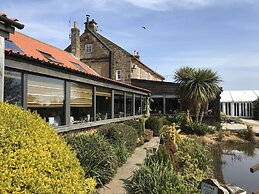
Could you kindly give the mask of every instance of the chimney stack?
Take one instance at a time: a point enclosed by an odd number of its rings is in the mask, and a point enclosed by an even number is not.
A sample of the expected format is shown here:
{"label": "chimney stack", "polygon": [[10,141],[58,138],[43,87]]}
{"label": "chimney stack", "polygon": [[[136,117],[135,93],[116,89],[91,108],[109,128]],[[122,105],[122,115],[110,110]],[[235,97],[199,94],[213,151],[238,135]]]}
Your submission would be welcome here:
{"label": "chimney stack", "polygon": [[71,53],[76,57],[80,59],[80,31],[77,27],[77,24],[75,20],[74,22],[74,26],[71,30]]}
{"label": "chimney stack", "polygon": [[85,33],[88,29],[89,30],[93,32],[97,32],[97,24],[93,18],[91,21],[89,21],[90,15],[86,15],[86,22],[84,23],[85,25]]}
{"label": "chimney stack", "polygon": [[89,19],[90,15],[86,15],[86,22],[84,23],[85,25],[85,31],[86,33],[87,29],[89,29]]}

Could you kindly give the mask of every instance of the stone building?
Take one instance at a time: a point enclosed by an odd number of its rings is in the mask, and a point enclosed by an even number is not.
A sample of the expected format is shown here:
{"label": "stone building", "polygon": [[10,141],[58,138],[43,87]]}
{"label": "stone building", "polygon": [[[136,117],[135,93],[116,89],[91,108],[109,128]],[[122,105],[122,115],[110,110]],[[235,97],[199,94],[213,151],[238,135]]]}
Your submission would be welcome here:
{"label": "stone building", "polygon": [[79,59],[87,64],[101,76],[136,86],[147,89],[151,92],[151,113],[156,114],[172,114],[181,111],[180,100],[176,93],[177,84],[170,82],[164,82],[165,78],[141,62],[139,54],[135,50],[133,55],[110,40],[106,38],[97,32],[97,23],[93,20],[89,21],[89,16],[87,16],[84,32],[80,35],[80,31],[74,22],[74,26],[71,30],[71,44],[65,50],[71,53]]}
{"label": "stone building", "polygon": [[66,48],[65,50],[72,53],[82,61],[89,65],[93,69],[101,76],[109,78],[126,83],[131,83],[131,79],[138,79],[159,81],[163,81],[164,77],[159,74],[140,61],[140,57],[136,51],[132,54],[106,38],[97,32],[97,23],[93,20],[89,21],[89,17],[87,17],[87,21],[85,23],[85,29],[82,35],[80,35],[80,31],[77,27],[75,22],[74,26],[71,30],[71,45]]}

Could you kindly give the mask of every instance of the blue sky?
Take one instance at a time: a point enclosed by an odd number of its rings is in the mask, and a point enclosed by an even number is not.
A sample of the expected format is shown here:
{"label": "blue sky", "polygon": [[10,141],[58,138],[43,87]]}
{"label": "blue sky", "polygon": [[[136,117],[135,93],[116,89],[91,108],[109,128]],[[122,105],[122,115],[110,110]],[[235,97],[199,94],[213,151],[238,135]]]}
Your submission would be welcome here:
{"label": "blue sky", "polygon": [[[69,20],[71,20],[71,27],[75,19],[82,33],[84,30],[85,15],[88,14],[98,23],[99,32],[131,53],[135,50],[139,52],[142,62],[149,66],[167,78],[166,81],[173,81],[174,72],[182,66],[201,67],[211,68],[218,73],[223,81],[221,84],[225,90],[259,89],[259,0],[73,0],[18,0],[0,0],[1,4],[1,12],[5,13],[10,17],[18,18],[26,26],[21,32],[62,49],[66,48],[70,44],[69,35]],[[141,27],[145,26],[146,30]]]}

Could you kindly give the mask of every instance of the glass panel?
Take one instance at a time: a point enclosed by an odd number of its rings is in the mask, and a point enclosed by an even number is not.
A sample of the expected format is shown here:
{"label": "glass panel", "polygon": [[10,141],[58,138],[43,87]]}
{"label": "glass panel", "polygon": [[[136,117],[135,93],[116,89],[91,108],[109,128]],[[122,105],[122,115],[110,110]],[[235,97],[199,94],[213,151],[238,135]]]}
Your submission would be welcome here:
{"label": "glass panel", "polygon": [[127,92],[126,101],[126,108],[127,116],[132,116],[133,114],[133,95],[128,93]]}
{"label": "glass panel", "polygon": [[59,126],[65,124],[64,115],[64,81],[62,80],[51,78],[40,76],[32,75],[28,75],[28,93],[27,98],[28,108],[33,111],[35,110],[48,122],[52,125],[55,126]]}
{"label": "glass panel", "polygon": [[111,97],[111,90],[106,88],[98,87],[97,86],[96,92],[96,96]]}
{"label": "glass panel", "polygon": [[163,112],[163,98],[152,98],[151,106],[152,114],[162,114]]}
{"label": "glass panel", "polygon": [[115,118],[124,117],[124,96],[123,92],[119,91],[115,91],[114,98],[114,116]]}
{"label": "glass panel", "polygon": [[92,121],[93,121],[93,115],[92,102],[93,90],[91,85],[84,84],[78,83],[71,83],[71,96],[70,100],[71,110],[71,115],[70,119],[71,123],[87,122]]}
{"label": "glass panel", "polygon": [[135,95],[135,115],[140,115],[141,113],[141,96],[139,95]]}
{"label": "glass panel", "polygon": [[106,88],[98,87],[96,89],[96,120],[102,120],[111,118],[111,90]]}
{"label": "glass panel", "polygon": [[9,70],[5,70],[4,81],[4,101],[10,103],[10,104],[14,104],[20,106],[22,105],[22,83],[21,79],[22,75],[20,72],[11,71]]}
{"label": "glass panel", "polygon": [[179,112],[179,107],[180,109],[179,104],[179,99],[175,98],[166,98],[166,114],[177,114],[175,113]]}

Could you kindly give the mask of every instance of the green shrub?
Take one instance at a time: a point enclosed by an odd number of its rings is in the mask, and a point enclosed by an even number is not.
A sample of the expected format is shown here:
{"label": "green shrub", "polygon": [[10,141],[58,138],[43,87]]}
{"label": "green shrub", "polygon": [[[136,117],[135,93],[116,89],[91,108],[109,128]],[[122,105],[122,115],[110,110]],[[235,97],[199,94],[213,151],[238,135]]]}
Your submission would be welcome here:
{"label": "green shrub", "polygon": [[137,141],[138,136],[136,130],[132,127],[124,124],[112,123],[113,124],[109,124],[101,126],[98,130],[98,134],[103,135],[112,145],[116,145],[125,144],[126,148],[130,151],[132,151],[135,149]]}
{"label": "green shrub", "polygon": [[129,186],[130,193],[135,194],[142,194],[146,193],[151,194],[163,194],[176,193],[175,190],[175,186],[177,181],[177,175],[172,166],[170,162],[165,163],[161,165],[161,164],[157,162],[154,162],[149,165],[144,164],[141,168],[133,173],[133,177],[132,178],[131,183]]}
{"label": "green shrub", "polygon": [[155,136],[159,136],[159,132],[162,127],[162,122],[157,118],[153,116],[150,116],[148,120],[146,121],[145,126],[147,129],[151,129],[153,131],[153,135]]}
{"label": "green shrub", "polygon": [[48,124],[38,115],[34,113],[31,113],[13,105],[9,105],[5,103],[0,103],[0,175],[0,193],[83,193],[91,193],[86,187],[88,184],[84,179],[84,172],[80,164],[75,155],[66,144],[66,143],[63,139],[59,137],[52,127]]}
{"label": "green shrub", "polygon": [[153,163],[157,163],[162,164],[167,163],[169,160],[171,163],[172,159],[170,153],[166,148],[164,145],[160,145],[156,153],[150,156],[145,159],[145,164],[149,166],[150,165]]}
{"label": "green shrub", "polygon": [[163,116],[159,118],[159,120],[162,124],[163,125],[171,125],[172,123],[168,120],[166,116]]}
{"label": "green shrub", "polygon": [[130,154],[126,146],[124,145],[126,144],[116,144],[116,145],[114,144],[113,146],[115,150],[116,155],[118,159],[118,166],[122,166],[125,162],[126,164],[127,159]]}
{"label": "green shrub", "polygon": [[254,131],[253,131],[251,126],[247,126],[247,129],[243,130],[238,130],[237,132],[237,136],[252,143],[255,143],[256,142],[255,138],[255,134]]}
{"label": "green shrub", "polygon": [[226,123],[236,123],[243,124],[242,120],[240,118],[236,117],[232,117],[228,115],[226,115],[226,114],[221,112],[220,115],[221,122]]}
{"label": "green shrub", "polygon": [[193,140],[186,140],[184,141],[180,141],[178,144],[178,153],[180,152],[185,155],[187,154],[189,155],[189,159],[188,160],[185,158],[177,157],[175,161],[179,164],[176,164],[181,167],[181,166],[184,167],[186,162],[188,163],[189,161],[190,165],[197,165],[197,168],[203,171],[206,171],[210,165],[211,163],[209,151],[202,145],[199,143]]}
{"label": "green shrub", "polygon": [[190,130],[188,134],[195,134],[201,136],[205,135],[210,132],[212,131],[206,124],[198,123],[191,123],[189,126],[189,130]]}
{"label": "green shrub", "polygon": [[124,122],[124,124],[132,127],[137,131],[138,137],[139,137],[143,136],[144,130],[143,125],[140,121],[136,120],[128,120]]}
{"label": "green shrub", "polygon": [[168,125],[170,125],[174,123],[177,123],[176,118],[176,116],[174,115],[166,115],[165,117],[168,122],[167,126]]}
{"label": "green shrub", "polygon": [[100,186],[109,182],[115,173],[117,169],[118,163],[116,154],[114,149],[110,143],[105,139],[101,136],[97,134],[89,134],[85,133],[78,135],[68,135],[64,136],[66,141],[70,144],[77,154],[77,158],[78,158],[84,170],[87,177],[95,177],[97,181],[97,185]]}
{"label": "green shrub", "polygon": [[132,153],[136,146],[138,137],[137,132],[133,127],[123,124],[118,124],[112,123],[114,124],[109,124],[101,126],[98,130],[98,134],[99,134],[105,137],[108,141],[114,148],[116,152],[116,154],[118,158],[118,165],[120,166],[125,163],[130,153]]}
{"label": "green shrub", "polygon": [[180,127],[181,131],[187,134],[190,134],[188,133],[192,130],[191,129],[189,125],[191,124],[190,118],[189,120],[188,115],[186,112],[181,112],[179,113],[178,113],[174,116],[176,124]]}
{"label": "green shrub", "polygon": [[199,182],[204,178],[201,170],[197,169],[193,170],[196,166],[191,167],[186,165],[185,172],[179,171],[175,168],[173,163],[167,150],[162,146],[160,146],[158,152],[154,155],[146,159],[144,165],[142,165],[140,169],[135,171],[132,177],[131,182],[129,185],[130,193],[141,193],[162,194],[175,193],[179,194],[194,193],[200,193],[198,186]]}

